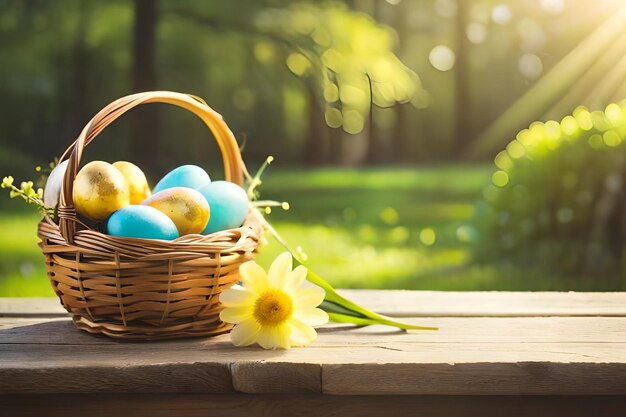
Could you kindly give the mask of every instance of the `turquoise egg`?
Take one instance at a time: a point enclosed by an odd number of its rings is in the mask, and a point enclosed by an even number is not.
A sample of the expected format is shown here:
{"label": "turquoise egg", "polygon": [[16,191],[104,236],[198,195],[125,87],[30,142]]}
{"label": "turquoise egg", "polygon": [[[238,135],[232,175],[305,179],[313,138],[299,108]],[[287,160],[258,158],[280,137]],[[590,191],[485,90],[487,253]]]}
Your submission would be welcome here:
{"label": "turquoise egg", "polygon": [[166,215],[157,209],[150,206],[138,205],[128,205],[114,212],[107,221],[106,226],[106,230],[109,235],[125,237],[152,239],[171,240],[178,238],[179,234],[176,226],[172,220]]}
{"label": "turquoise egg", "polygon": [[162,178],[157,184],[152,191],[154,194],[165,189],[176,187],[185,187],[195,189],[199,189],[205,186],[211,182],[210,177],[204,169],[194,165],[183,165],[171,171]]}
{"label": "turquoise egg", "polygon": [[211,208],[209,222],[202,234],[208,234],[223,230],[236,228],[242,225],[248,213],[249,201],[246,193],[243,188],[233,183],[225,181],[215,181],[198,190],[205,197]]}

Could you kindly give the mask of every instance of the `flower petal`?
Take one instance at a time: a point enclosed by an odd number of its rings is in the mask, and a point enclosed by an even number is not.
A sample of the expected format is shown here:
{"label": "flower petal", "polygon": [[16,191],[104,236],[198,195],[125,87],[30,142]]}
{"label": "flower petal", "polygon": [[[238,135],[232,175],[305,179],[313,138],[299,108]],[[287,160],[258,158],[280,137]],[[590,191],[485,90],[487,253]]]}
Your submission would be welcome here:
{"label": "flower petal", "polygon": [[306,279],[308,270],[303,265],[299,265],[299,266],[289,273],[285,283],[285,291],[293,291],[299,288],[303,284]]}
{"label": "flower petal", "polygon": [[228,307],[220,312],[220,319],[225,322],[237,324],[252,318],[253,310],[253,305],[245,305],[247,306]]}
{"label": "flower petal", "polygon": [[318,308],[304,308],[306,309],[295,310],[294,316],[298,319],[312,326],[325,324],[328,322],[329,318],[328,314],[324,311]]}
{"label": "flower petal", "polygon": [[290,349],[290,327],[284,324],[279,326],[267,327],[261,327],[260,331],[257,338],[257,343],[265,349],[274,349],[279,348],[286,349]]}
{"label": "flower petal", "polygon": [[287,281],[291,272],[292,264],[292,255],[288,252],[284,252],[276,258],[271,265],[267,274],[269,283],[272,288],[276,288],[280,289],[284,288]]}
{"label": "flower petal", "polygon": [[236,325],[230,333],[231,342],[236,346],[247,346],[252,344],[256,342],[260,329],[259,325],[255,320],[251,318],[240,323]]}
{"label": "flower petal", "polygon": [[313,327],[307,324],[300,320],[296,319],[289,320],[289,325],[291,328],[291,335],[290,337],[292,346],[305,346],[309,345],[312,341],[316,339],[317,333]]}
{"label": "flower petal", "polygon": [[254,293],[239,285],[235,285],[230,288],[222,292],[219,297],[220,302],[227,307],[232,307],[245,305],[254,303],[255,297]]}
{"label": "flower petal", "polygon": [[248,289],[258,294],[264,292],[268,287],[268,282],[267,275],[264,269],[253,261],[250,261],[243,264],[239,267],[239,270],[244,286]]}
{"label": "flower petal", "polygon": [[318,287],[311,287],[307,288],[301,288],[295,291],[293,298],[296,305],[301,309],[312,308],[316,307],[321,304],[325,297],[325,291]]}

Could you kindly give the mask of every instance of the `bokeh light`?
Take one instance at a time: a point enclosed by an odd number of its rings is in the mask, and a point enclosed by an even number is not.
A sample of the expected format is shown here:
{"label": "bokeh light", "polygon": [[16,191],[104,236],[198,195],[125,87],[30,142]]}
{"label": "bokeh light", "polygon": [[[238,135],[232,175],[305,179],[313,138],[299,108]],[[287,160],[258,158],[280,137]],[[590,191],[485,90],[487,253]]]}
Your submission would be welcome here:
{"label": "bokeh light", "polygon": [[520,57],[518,63],[518,67],[521,74],[525,77],[530,79],[534,79],[539,77],[543,71],[543,64],[541,60],[537,55],[531,54],[525,54]]}
{"label": "bokeh light", "polygon": [[427,246],[431,246],[436,243],[437,236],[435,231],[431,228],[425,228],[420,231],[419,235],[419,239],[421,243]]}
{"label": "bokeh light", "polygon": [[566,5],[565,4],[565,0],[540,0],[541,7],[549,13],[553,15],[558,15],[562,14],[565,9]]}
{"label": "bokeh light", "polygon": [[307,73],[311,66],[310,61],[303,55],[299,53],[291,53],[287,58],[286,63],[290,71],[296,75],[301,76]]}
{"label": "bokeh light", "polygon": [[468,39],[471,43],[478,44],[485,42],[487,35],[487,29],[485,25],[477,22],[473,22],[468,25],[466,31],[466,35]]}
{"label": "bokeh light", "polygon": [[495,6],[492,10],[491,14],[492,20],[496,23],[500,25],[504,25],[508,24],[511,20],[513,16],[511,10],[507,4],[500,4]]}
{"label": "bokeh light", "polygon": [[365,120],[363,116],[359,111],[355,110],[348,110],[343,112],[343,128],[346,133],[356,134],[362,131],[364,127]]}
{"label": "bokeh light", "polygon": [[339,109],[335,108],[328,108],[325,113],[325,120],[328,126],[333,128],[337,128],[341,127],[343,121],[343,117],[341,112]]}
{"label": "bokeh light", "polygon": [[429,60],[432,66],[437,69],[441,71],[447,71],[451,70],[454,66],[456,57],[454,52],[448,47],[444,45],[438,45],[431,50],[429,56]]}

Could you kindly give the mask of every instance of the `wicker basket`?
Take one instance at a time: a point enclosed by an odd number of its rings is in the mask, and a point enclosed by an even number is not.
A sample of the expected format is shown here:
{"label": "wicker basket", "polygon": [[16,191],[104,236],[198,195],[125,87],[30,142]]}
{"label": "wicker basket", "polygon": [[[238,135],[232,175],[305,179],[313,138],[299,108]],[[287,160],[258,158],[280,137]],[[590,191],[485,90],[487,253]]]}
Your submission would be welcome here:
{"label": "wicker basket", "polygon": [[160,102],[182,107],[198,115],[213,133],[223,157],[226,180],[242,185],[246,171],[234,136],[220,116],[201,100],[192,96],[171,92],[146,92],[123,97],[105,107],[86,125],[78,138],[60,159],[69,161],[63,184],[58,211],[59,224],[47,216],[39,224],[38,233],[51,285],[65,308],[72,316],[76,326],[91,333],[101,333],[111,337],[123,339],[161,339],[216,335],[230,330],[230,326],[218,320],[220,311],[219,294],[239,280],[239,265],[253,257],[262,231],[261,221],[251,212],[242,227],[218,232],[210,235],[186,235],[172,241],[115,237],[88,228],[77,218],[72,199],[74,178],[77,174],[83,150],[104,128],[127,111],[140,104]]}

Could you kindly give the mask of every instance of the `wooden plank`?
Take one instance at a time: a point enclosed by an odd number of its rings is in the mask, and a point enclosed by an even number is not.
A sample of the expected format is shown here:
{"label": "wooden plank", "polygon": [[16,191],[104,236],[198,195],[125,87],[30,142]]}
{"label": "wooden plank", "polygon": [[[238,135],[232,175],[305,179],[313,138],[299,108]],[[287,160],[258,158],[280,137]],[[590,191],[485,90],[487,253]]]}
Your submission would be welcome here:
{"label": "wooden plank", "polygon": [[466,416],[490,416],[525,417],[531,415],[548,416],[587,417],[594,414],[605,417],[617,416],[622,417],[626,406],[626,396],[580,396],[561,397],[539,396],[516,397],[508,396],[395,396],[391,397],[381,396],[278,395],[203,395],[181,393],[176,395],[155,395],[145,394],[123,395],[90,394],[76,395],[14,395],[0,398],[0,415],[15,417],[65,417],[74,415],[97,416],[131,415],[137,417],[229,417],[252,416],[269,417],[280,416],[317,417],[321,416],[338,417],[378,417],[388,415],[420,415],[431,417]]}
{"label": "wooden plank", "polygon": [[0,393],[105,392],[192,392],[219,393],[235,391],[253,393],[287,393],[320,392],[336,394],[448,394],[452,395],[531,394],[571,395],[578,394],[626,394],[626,318],[613,317],[449,318],[409,318],[408,320],[441,326],[440,332],[401,332],[381,326],[349,330],[344,327],[320,328],[320,336],[310,348],[285,351],[266,351],[257,347],[233,348],[226,334],[215,338],[151,343],[121,342],[77,331],[67,319],[0,318]]}
{"label": "wooden plank", "polygon": [[496,291],[482,292],[406,291],[402,290],[341,290],[342,294],[359,302],[373,310],[390,316],[403,317],[521,317],[544,316],[626,316],[626,292],[597,293],[569,292],[500,292]]}
{"label": "wooden plank", "polygon": [[58,298],[54,297],[13,298],[12,298],[9,297],[5,298],[0,298],[0,317],[50,317],[67,316],[67,312],[62,306]]}
{"label": "wooden plank", "polygon": [[[626,343],[626,318],[618,317],[538,317],[524,318],[517,317],[489,318],[439,317],[437,318],[406,318],[405,322],[440,327],[439,331],[412,331],[406,332],[385,326],[371,326],[359,328],[354,326],[331,324],[318,329],[319,338],[312,346],[330,345],[342,342],[359,345],[384,345],[390,348],[400,348],[405,345],[424,343],[532,343]],[[113,346],[131,346],[145,349],[186,350],[194,349],[198,345],[213,348],[224,344],[224,348],[229,348],[228,335],[205,339],[170,341],[166,343],[118,341],[99,335],[93,335],[76,329],[69,318],[9,318],[0,318],[0,345],[19,344],[62,345],[100,345],[104,349]],[[239,352],[246,349],[232,349]]]}
{"label": "wooden plank", "polygon": [[[349,298],[375,311],[388,315],[398,317],[520,317],[546,316],[626,316],[626,292],[604,293],[548,292],[459,292],[380,290],[341,290],[340,292]],[[67,315],[57,298],[0,298],[0,317],[57,317]]]}
{"label": "wooden plank", "polygon": [[313,363],[294,364],[287,362],[276,362],[272,363],[253,361],[239,361],[230,364],[234,390],[239,392],[255,394],[292,393],[298,394],[305,393],[322,393],[321,365]]}
{"label": "wooden plank", "polygon": [[495,361],[481,363],[417,364],[331,364],[323,366],[322,383],[324,394],[396,395],[403,394],[448,395],[596,395],[626,395],[626,363],[582,363],[527,361],[512,363]]}
{"label": "wooden plank", "polygon": [[[382,340],[357,344],[349,340],[328,341],[324,337],[306,349],[295,349],[288,351],[266,351],[256,347],[235,349],[224,339],[211,346],[175,344],[171,350],[159,348],[155,344],[131,347],[124,344],[108,346],[103,353],[103,345],[0,345],[0,372],[8,376],[21,370],[47,369],[61,373],[70,368],[92,368],[123,367],[135,367],[137,372],[143,372],[142,366],[153,366],[202,363],[228,364],[246,361],[256,361],[268,363],[275,374],[281,376],[282,368],[273,365],[277,363],[289,363],[293,369],[284,371],[295,372],[295,368],[312,364],[326,365],[349,364],[361,365],[376,364],[403,364],[410,368],[427,364],[494,363],[505,364],[522,362],[569,363],[625,364],[626,360],[626,345],[622,343],[448,343],[389,344]],[[234,367],[231,371],[235,372],[241,368]],[[310,375],[305,370],[301,375]]]}
{"label": "wooden plank", "polygon": [[89,366],[56,367],[0,369],[0,394],[15,393],[28,393],[32,394],[49,393],[152,393],[160,392],[173,393],[206,393],[221,394],[234,392],[228,364],[211,362],[181,363],[175,361],[171,363],[163,362],[158,364],[144,365],[137,363],[132,364],[121,362],[116,365],[110,363],[100,366],[93,364]]}

